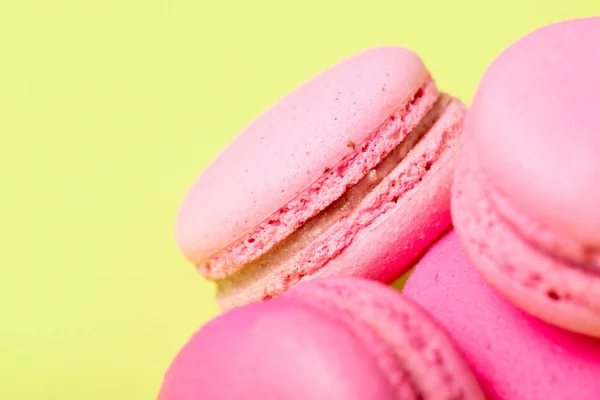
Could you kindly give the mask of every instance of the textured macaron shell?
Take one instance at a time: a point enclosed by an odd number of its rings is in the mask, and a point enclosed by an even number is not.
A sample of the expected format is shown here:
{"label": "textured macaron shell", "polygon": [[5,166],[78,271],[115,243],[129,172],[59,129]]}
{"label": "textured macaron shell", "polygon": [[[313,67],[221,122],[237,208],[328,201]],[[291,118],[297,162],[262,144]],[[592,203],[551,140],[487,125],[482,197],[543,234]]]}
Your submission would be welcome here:
{"label": "textured macaron shell", "polygon": [[366,51],[327,70],[282,99],[272,108],[245,128],[229,146],[211,163],[194,184],[185,199],[177,219],[176,234],[178,243],[183,253],[191,260],[197,261],[223,248],[278,210],[302,191],[318,180],[326,169],[335,165],[354,150],[352,144],[359,145],[396,109],[409,100],[429,76],[419,57],[404,48],[385,47]]}
{"label": "textured macaron shell", "polygon": [[463,146],[455,172],[455,179],[452,191],[452,217],[455,229],[470,259],[487,282],[515,304],[533,315],[567,329],[600,337],[600,275],[593,267],[575,263],[563,257],[556,256],[537,245],[536,241],[550,242],[554,235],[539,231],[535,240],[524,236],[522,232],[532,232],[538,230],[530,220],[523,218],[518,226],[514,224],[498,211],[497,203],[492,202],[486,188],[485,176],[479,166],[477,154],[472,148],[473,142],[467,139]]}
{"label": "textured macaron shell", "polygon": [[600,341],[554,327],[517,309],[485,283],[470,263],[455,234],[453,230],[433,245],[420,261],[405,285],[403,293],[425,308],[450,334],[468,360],[479,381],[484,385],[491,399],[514,400],[539,400],[543,399],[566,400],[574,399],[583,400],[597,399],[600,391]]}
{"label": "textured macaron shell", "polygon": [[[306,284],[299,285],[283,296],[313,305],[316,309],[327,310],[334,315],[345,315],[355,322],[370,327],[379,339],[395,352],[396,361],[394,366],[389,362],[381,367],[395,384],[395,399],[484,399],[478,384],[464,359],[445,332],[433,320],[430,316],[412,301],[391,288],[378,282],[346,277],[336,277],[316,280]],[[370,343],[364,343],[368,347],[373,347]]]}
{"label": "textured macaron shell", "polygon": [[302,400],[344,399],[353,400],[378,400],[395,398],[387,377],[380,369],[370,351],[346,325],[297,302],[278,299],[271,302],[239,308],[223,315],[208,323],[192,337],[176,357],[166,374],[158,399],[163,400],[236,399],[260,400],[279,399]]}
{"label": "textured macaron shell", "polygon": [[578,240],[591,251],[600,249],[600,123],[598,116],[600,93],[600,17],[566,21],[544,27],[526,36],[509,47],[491,64],[481,81],[468,116],[467,134],[473,141],[481,166],[491,184],[518,212],[526,214],[559,235]]}

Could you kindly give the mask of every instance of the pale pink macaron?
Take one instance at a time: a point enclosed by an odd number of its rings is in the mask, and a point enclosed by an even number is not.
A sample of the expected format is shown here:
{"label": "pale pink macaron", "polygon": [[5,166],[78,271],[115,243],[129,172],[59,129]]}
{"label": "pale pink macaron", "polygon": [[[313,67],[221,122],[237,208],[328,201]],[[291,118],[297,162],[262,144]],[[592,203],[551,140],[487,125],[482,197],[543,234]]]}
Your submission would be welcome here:
{"label": "pale pink macaron", "polygon": [[468,361],[490,400],[597,400],[600,395],[600,339],[571,332],[544,322],[518,309],[486,283],[470,263],[454,231],[450,231],[431,247],[419,262],[405,285],[403,293],[427,310],[449,333]]}
{"label": "pale pink macaron", "polygon": [[600,18],[588,18],[557,23],[540,29],[524,37],[505,50],[488,68],[480,84],[465,122],[465,141],[455,176],[452,204],[454,226],[472,262],[487,281],[512,302],[528,312],[561,327],[589,335],[600,336],[600,26]]}
{"label": "pale pink macaron", "polygon": [[419,399],[426,400],[485,399],[478,384],[460,353],[446,334],[423,310],[394,290],[380,283],[352,277],[329,277],[301,284],[276,299],[258,304],[251,304],[228,311],[207,324],[192,337],[176,357],[165,376],[158,400],[235,399],[258,400],[356,400]]}
{"label": "pale pink macaron", "polygon": [[201,274],[218,284],[218,301],[224,309],[276,296],[302,280],[327,275],[354,275],[389,282],[400,276],[423,249],[449,227],[450,185],[465,107],[457,100],[439,93],[430,75],[418,56],[405,48],[383,47],[368,50],[343,61],[310,80],[284,98],[246,127],[226,149],[205,169],[186,196],[177,220],[176,237],[183,254],[194,263]]}

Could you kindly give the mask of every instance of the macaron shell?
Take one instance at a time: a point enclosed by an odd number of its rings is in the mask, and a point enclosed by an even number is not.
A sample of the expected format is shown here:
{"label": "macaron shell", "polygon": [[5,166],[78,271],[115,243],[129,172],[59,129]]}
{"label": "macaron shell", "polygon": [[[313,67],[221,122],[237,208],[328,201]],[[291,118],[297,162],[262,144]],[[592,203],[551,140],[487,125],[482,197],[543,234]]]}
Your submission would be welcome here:
{"label": "macaron shell", "polygon": [[600,249],[600,123],[598,116],[600,93],[600,17],[595,17],[561,22],[536,30],[515,43],[498,56],[483,76],[469,112],[467,134],[472,137],[484,171],[492,184],[519,211],[529,215],[558,233],[578,240],[591,248]]}
{"label": "macaron shell", "polygon": [[516,305],[533,315],[567,329],[600,337],[600,274],[591,269],[586,269],[551,255],[519,235],[517,231],[499,215],[484,193],[484,176],[480,171],[477,154],[473,151],[471,139],[467,137],[460,154],[455,174],[455,181],[452,190],[452,217],[455,229],[470,259],[488,283]]}
{"label": "macaron shell", "polygon": [[[407,400],[418,400],[421,396],[412,382],[412,378],[405,367],[400,362],[397,355],[397,350],[380,336],[378,330],[359,318],[356,313],[337,306],[340,301],[338,293],[329,286],[323,287],[320,280],[317,284],[301,285],[285,295],[286,300],[295,302],[306,307],[314,309],[318,313],[342,324],[360,341],[376,362],[379,372],[386,378],[392,389],[393,398],[401,398]],[[386,327],[389,321],[385,320],[378,325]]]}
{"label": "macaron shell", "polygon": [[[299,285],[285,294],[283,298],[294,298],[312,305],[317,308],[328,309],[340,315],[347,314],[354,320],[371,327],[380,339],[396,352],[398,361],[405,372],[403,385],[410,384],[420,399],[483,399],[484,397],[475,378],[461,355],[447,335],[428,314],[413,302],[393,289],[378,282],[348,277],[335,277],[322,279]],[[398,389],[395,398],[405,398]],[[400,375],[395,370],[391,377]]]}
{"label": "macaron shell", "polygon": [[241,399],[256,400],[323,400],[332,399],[365,400],[378,400],[395,398],[386,376],[381,373],[376,360],[365,346],[344,324],[297,303],[278,299],[271,302],[243,307],[227,313],[208,323],[191,338],[176,357],[165,376],[158,400],[202,400],[206,399],[225,400]]}
{"label": "macaron shell", "polygon": [[540,400],[544,399],[563,400],[597,400],[600,389],[600,341],[563,330],[545,323],[517,309],[485,283],[469,262],[455,233],[451,231],[436,243],[423,257],[406,283],[403,293],[425,308],[451,335],[469,362],[476,375],[487,390],[490,399],[515,400]]}
{"label": "macaron shell", "polygon": [[265,219],[318,179],[325,169],[334,165],[353,150],[347,143],[360,143],[370,134],[398,107],[408,100],[429,76],[419,57],[408,50],[395,47],[384,47],[369,50],[348,59],[327,70],[288,95],[243,130],[238,136],[203,173],[189,190],[178,217],[176,231],[177,240],[184,254],[192,259],[204,257],[226,246]]}

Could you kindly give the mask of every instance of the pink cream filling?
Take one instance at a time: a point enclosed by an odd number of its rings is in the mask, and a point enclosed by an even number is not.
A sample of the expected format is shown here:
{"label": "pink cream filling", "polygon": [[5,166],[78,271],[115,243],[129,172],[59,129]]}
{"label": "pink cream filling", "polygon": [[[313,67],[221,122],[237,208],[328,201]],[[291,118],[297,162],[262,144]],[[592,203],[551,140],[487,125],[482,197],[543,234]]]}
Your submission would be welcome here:
{"label": "pink cream filling", "polygon": [[319,180],[299,194],[291,201],[260,224],[253,230],[215,254],[197,264],[198,271],[203,275],[214,280],[221,279],[237,272],[249,262],[262,256],[312,218],[318,214],[339,198],[352,186],[358,182],[385,157],[400,145],[433,106],[439,95],[433,79],[429,78],[410,100],[400,106],[362,144],[349,143],[348,147],[356,147],[355,151],[350,154],[339,163],[326,169]]}

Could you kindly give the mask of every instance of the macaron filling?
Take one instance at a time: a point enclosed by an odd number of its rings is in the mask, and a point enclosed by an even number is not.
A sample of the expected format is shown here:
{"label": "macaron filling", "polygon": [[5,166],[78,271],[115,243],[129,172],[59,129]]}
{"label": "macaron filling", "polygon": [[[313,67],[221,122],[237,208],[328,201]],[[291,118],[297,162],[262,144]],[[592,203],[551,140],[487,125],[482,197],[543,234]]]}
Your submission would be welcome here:
{"label": "macaron filling", "polygon": [[[429,112],[403,142],[357,184],[320,214],[313,218],[263,256],[248,263],[236,273],[217,281],[219,298],[222,305],[236,301],[227,298],[236,292],[247,289],[268,277],[272,285],[261,293],[254,293],[255,301],[281,293],[307,275],[313,274],[352,243],[359,231],[367,228],[398,206],[404,196],[408,195],[425,180],[437,171],[448,157],[448,153],[455,154],[459,145],[463,106],[448,95],[442,95]],[[277,283],[272,283],[274,276]]]}
{"label": "macaron filling", "polygon": [[196,260],[196,267],[201,274],[210,279],[222,279],[238,271],[251,261],[257,259],[268,252],[309,220],[324,210],[343,195],[351,187],[355,185],[395,149],[401,145],[431,109],[438,98],[439,94],[432,79],[428,77],[420,87],[402,104],[362,143],[347,142],[349,154],[337,164],[325,168],[320,178],[252,230],[216,253],[203,260]]}

